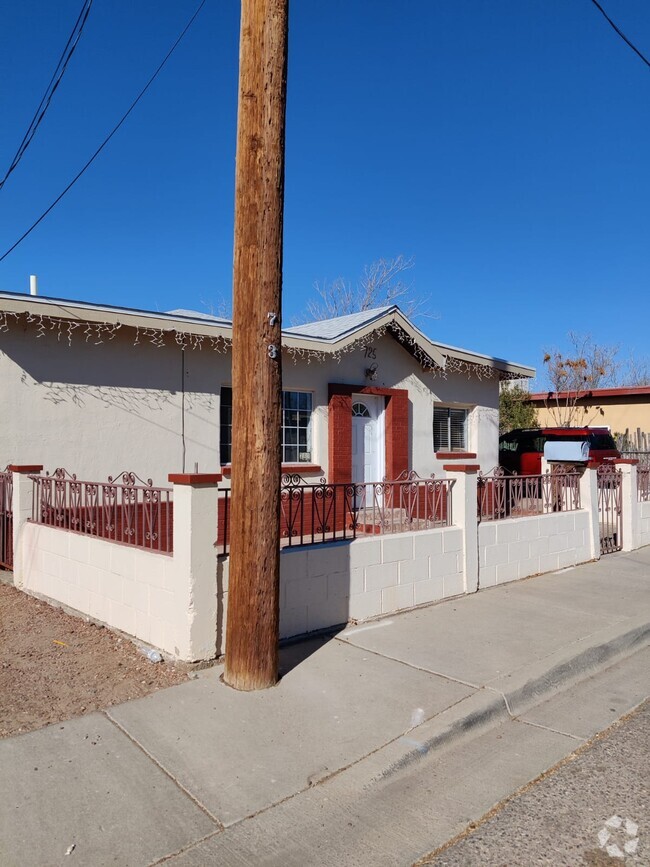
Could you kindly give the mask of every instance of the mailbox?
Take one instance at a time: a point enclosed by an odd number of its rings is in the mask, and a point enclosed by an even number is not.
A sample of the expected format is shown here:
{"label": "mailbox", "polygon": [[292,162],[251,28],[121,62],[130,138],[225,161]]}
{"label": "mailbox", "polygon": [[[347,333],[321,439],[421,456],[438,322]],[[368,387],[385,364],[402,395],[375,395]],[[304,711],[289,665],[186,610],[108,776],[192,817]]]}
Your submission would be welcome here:
{"label": "mailbox", "polygon": [[544,457],[549,462],[569,462],[573,463],[582,462],[588,462],[590,446],[588,441],[547,441],[544,446]]}

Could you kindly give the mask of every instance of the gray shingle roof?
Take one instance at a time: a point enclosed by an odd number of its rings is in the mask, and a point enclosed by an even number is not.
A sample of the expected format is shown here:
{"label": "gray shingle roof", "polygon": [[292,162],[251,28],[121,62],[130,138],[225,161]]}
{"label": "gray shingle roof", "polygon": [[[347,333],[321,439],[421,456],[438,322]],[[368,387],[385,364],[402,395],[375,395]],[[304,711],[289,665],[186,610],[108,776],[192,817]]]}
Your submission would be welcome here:
{"label": "gray shingle roof", "polygon": [[209,314],[187,309],[175,309],[165,312],[169,315],[217,322],[221,324],[226,324],[231,325],[231,320]]}
{"label": "gray shingle roof", "polygon": [[311,322],[283,329],[284,333],[290,334],[300,337],[306,337],[325,340],[336,340],[355,330],[380,318],[390,311],[396,310],[395,306],[387,306],[383,307],[367,310],[335,318]]}

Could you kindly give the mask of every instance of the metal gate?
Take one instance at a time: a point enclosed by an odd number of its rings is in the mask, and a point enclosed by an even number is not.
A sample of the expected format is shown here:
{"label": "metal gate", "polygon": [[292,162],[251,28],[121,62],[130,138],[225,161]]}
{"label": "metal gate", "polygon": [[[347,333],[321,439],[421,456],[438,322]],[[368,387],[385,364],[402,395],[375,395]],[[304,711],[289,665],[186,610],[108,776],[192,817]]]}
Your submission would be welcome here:
{"label": "metal gate", "polygon": [[11,472],[0,472],[0,569],[13,570],[13,476]]}
{"label": "metal gate", "polygon": [[600,535],[600,548],[601,554],[611,553],[622,549],[622,471],[610,464],[602,464],[597,471],[598,502]]}

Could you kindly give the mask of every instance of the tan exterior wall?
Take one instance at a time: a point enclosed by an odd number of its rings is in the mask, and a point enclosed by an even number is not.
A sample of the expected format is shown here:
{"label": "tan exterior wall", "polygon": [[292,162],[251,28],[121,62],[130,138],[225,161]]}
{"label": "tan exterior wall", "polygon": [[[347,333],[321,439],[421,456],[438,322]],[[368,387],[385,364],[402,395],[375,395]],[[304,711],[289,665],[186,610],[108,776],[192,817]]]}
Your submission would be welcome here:
{"label": "tan exterior wall", "polygon": [[[84,341],[81,328],[74,332],[70,346],[66,335],[50,331],[38,338],[36,324],[0,333],[0,394],[4,405],[0,422],[0,463],[41,464],[50,472],[60,465],[80,478],[100,480],[127,470],[164,485],[170,472],[190,471],[215,472],[219,469],[219,405],[221,385],[230,385],[230,356],[207,348],[183,351],[174,345],[157,348],[143,338],[134,346],[135,330],[122,328],[113,339],[98,343],[95,334]],[[480,380],[453,373],[446,378],[428,373],[389,335],[374,342],[375,358],[366,358],[363,347],[323,363],[284,356],[284,388],[309,390],[313,393],[312,460],[328,473],[328,382],[407,389],[409,393],[410,466],[421,475],[444,475],[441,462],[436,462],[433,450],[433,410],[435,402],[469,409],[467,450],[475,451],[484,470],[497,464],[498,412],[498,380]],[[370,384],[364,373],[371,363],[377,363],[377,378]]]}
{"label": "tan exterior wall", "polygon": [[[613,433],[624,433],[627,428],[632,434],[638,427],[644,432],[650,432],[650,402],[648,398],[634,402],[630,400],[624,403],[614,398],[603,398],[597,405],[602,411],[591,405],[586,406],[587,412],[578,412],[576,424],[609,426]],[[537,411],[539,421],[541,426],[555,426],[557,422],[550,410],[541,405]]]}

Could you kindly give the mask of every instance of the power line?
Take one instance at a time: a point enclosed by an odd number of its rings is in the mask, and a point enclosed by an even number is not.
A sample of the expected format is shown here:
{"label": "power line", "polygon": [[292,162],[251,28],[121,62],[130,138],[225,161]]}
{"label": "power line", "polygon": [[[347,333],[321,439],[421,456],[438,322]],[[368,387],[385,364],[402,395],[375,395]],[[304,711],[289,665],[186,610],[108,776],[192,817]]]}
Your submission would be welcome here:
{"label": "power line", "polygon": [[607,21],[614,30],[624,41],[640,58],[650,69],[650,62],[644,55],[627,37],[618,27],[607,14],[597,0],[590,0],[602,14]]}
{"label": "power line", "polygon": [[76,47],[81,37],[93,0],[84,0],[82,8],[48,85],[35,113],[4,177],[0,182],[0,189],[2,188],[10,175],[14,171],[32,140],[49,107],[54,94],[61,81]]}
{"label": "power line", "polygon": [[117,124],[78,173],[46,210],[41,215],[0,258],[0,263],[31,233],[52,210],[90,166],[119,129],[147,91],[167,62],[191,26],[205,4],[207,0],[201,0],[200,4],[156,70]]}

